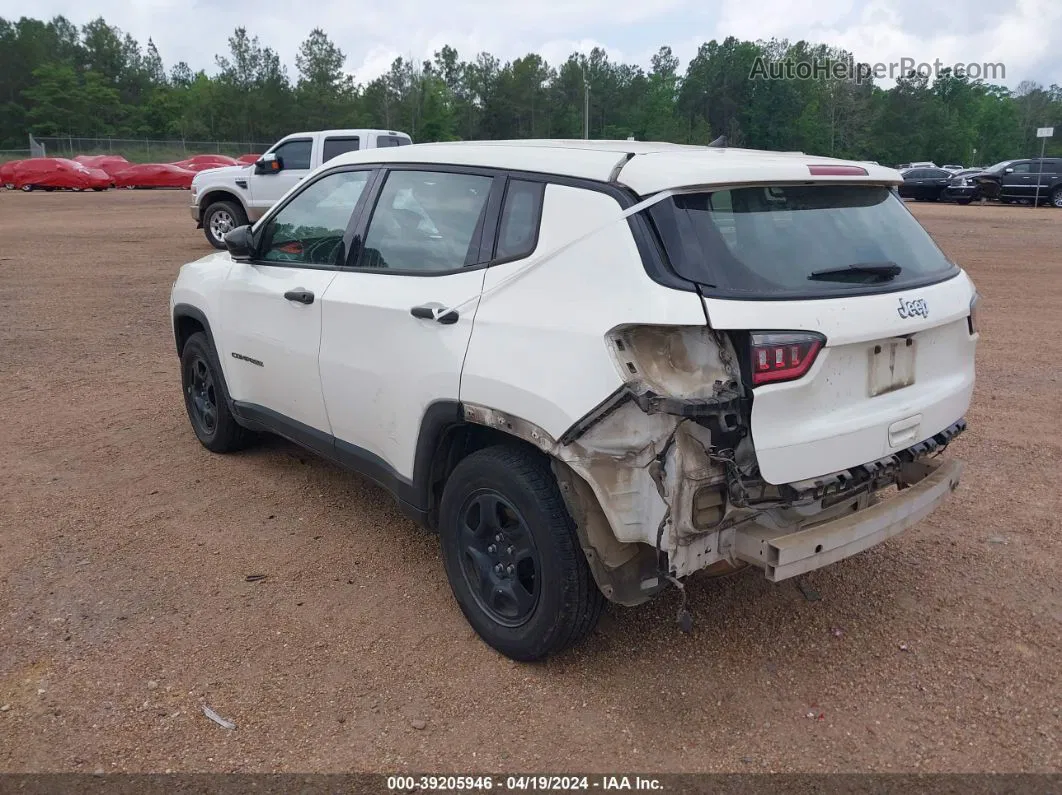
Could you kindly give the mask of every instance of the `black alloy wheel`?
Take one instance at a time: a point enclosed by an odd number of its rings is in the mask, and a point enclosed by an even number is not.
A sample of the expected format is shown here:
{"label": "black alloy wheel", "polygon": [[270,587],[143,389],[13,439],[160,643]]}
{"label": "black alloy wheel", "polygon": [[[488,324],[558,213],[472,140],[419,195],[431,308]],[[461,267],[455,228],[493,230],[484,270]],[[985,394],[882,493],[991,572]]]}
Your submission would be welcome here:
{"label": "black alloy wheel", "polygon": [[496,622],[507,627],[517,627],[526,622],[538,603],[541,580],[541,560],[526,520],[512,504],[496,491],[485,489],[470,496],[461,508],[460,543],[462,553],[461,570],[470,591],[479,606]]}

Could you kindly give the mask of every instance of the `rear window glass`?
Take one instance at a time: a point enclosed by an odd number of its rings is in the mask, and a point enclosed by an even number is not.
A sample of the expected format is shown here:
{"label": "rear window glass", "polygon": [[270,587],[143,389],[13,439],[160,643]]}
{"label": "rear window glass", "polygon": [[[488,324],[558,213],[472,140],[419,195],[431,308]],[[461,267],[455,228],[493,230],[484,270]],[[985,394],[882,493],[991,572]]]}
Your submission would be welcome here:
{"label": "rear window glass", "polygon": [[376,147],[395,147],[410,144],[410,140],[407,138],[399,136],[383,135],[378,135],[376,139]]}
{"label": "rear window glass", "polygon": [[[671,264],[680,276],[703,285],[707,294],[739,298],[810,298],[904,289],[941,280],[959,272],[889,187],[838,185],[751,187],[672,196],[649,209]],[[836,275],[822,272],[839,270],[852,271]]]}
{"label": "rear window glass", "polygon": [[350,137],[333,137],[324,139],[322,162],[326,162],[341,154],[351,151],[355,151],[359,149],[360,139],[354,135]]}
{"label": "rear window glass", "polygon": [[500,260],[510,260],[529,256],[537,244],[545,183],[513,179],[509,183],[501,213],[495,257]]}

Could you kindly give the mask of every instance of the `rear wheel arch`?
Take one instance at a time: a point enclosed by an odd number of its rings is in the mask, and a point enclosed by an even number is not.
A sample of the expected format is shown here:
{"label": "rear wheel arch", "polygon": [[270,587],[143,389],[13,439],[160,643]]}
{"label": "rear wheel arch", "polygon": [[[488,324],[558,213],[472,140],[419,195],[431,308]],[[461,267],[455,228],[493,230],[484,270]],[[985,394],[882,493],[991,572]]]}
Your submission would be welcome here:
{"label": "rear wheel arch", "polygon": [[476,420],[481,418],[476,409],[452,400],[442,400],[429,404],[422,419],[416,448],[410,501],[418,508],[424,525],[433,532],[438,530],[438,511],[446,481],[462,459],[481,449],[501,444],[541,450],[509,429],[501,429]]}
{"label": "rear wheel arch", "polygon": [[462,461],[478,451],[499,446],[521,450],[540,457],[550,468],[574,524],[581,548],[598,588],[608,600],[626,605],[635,605],[650,600],[662,586],[643,588],[641,582],[654,576],[661,567],[655,550],[646,545],[620,542],[615,535],[593,489],[583,476],[551,452],[557,444],[550,435],[535,424],[509,414],[478,405],[461,404],[454,401],[441,401],[430,405],[421,426],[413,483],[415,495],[421,506],[421,523],[432,532],[439,531],[439,510],[443,493],[450,476]]}

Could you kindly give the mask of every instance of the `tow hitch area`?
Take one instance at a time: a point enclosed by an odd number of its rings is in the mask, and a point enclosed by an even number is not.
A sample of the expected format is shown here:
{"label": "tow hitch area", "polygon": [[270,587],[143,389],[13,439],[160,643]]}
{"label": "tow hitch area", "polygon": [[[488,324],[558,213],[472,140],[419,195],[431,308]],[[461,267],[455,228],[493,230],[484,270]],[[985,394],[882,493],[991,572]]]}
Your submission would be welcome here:
{"label": "tow hitch area", "polygon": [[848,516],[831,520],[794,532],[773,529],[759,524],[747,525],[737,530],[735,536],[735,551],[738,558],[764,568],[767,580],[777,582],[820,568],[858,553],[902,532],[927,516],[957,488],[964,465],[961,460],[949,460],[935,466],[924,464],[912,465],[910,473],[904,473],[908,486],[891,498]]}

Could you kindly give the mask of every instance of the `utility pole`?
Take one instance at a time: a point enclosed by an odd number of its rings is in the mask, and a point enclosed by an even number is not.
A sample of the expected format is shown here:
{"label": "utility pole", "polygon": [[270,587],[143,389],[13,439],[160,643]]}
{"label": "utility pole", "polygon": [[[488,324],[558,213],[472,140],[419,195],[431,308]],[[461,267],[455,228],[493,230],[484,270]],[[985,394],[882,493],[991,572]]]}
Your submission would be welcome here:
{"label": "utility pole", "polygon": [[586,76],[585,62],[582,67],[582,73],[584,85],[584,139],[589,139],[589,87]]}
{"label": "utility pole", "polygon": [[1037,137],[1041,139],[1041,151],[1037,179],[1037,183],[1034,202],[1032,206],[1035,209],[1039,207],[1039,195],[1042,178],[1043,162],[1046,142],[1047,138],[1052,137],[1054,132],[1054,127],[1048,127],[1044,128],[1038,128],[1036,133]]}

